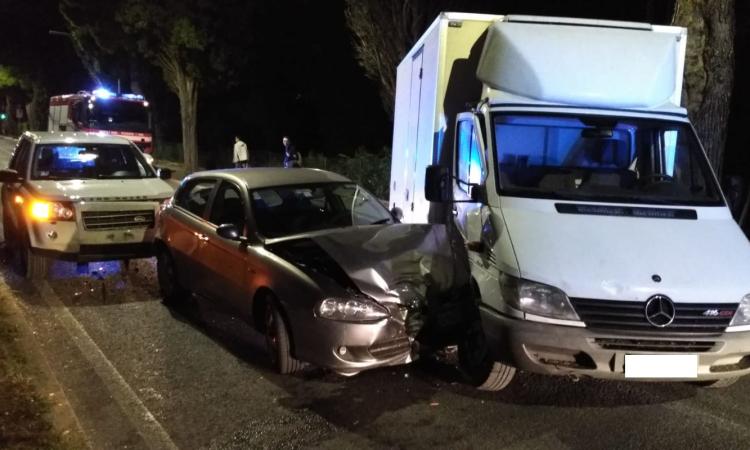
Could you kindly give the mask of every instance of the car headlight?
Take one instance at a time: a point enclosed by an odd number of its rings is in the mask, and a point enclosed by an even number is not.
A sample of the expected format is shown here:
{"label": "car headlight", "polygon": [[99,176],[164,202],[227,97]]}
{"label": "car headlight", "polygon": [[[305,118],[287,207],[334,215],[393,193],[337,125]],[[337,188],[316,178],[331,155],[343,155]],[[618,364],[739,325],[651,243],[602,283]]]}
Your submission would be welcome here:
{"label": "car headlight", "polygon": [[52,202],[41,200],[33,200],[29,207],[29,214],[32,219],[39,221],[67,221],[74,220],[75,216],[72,204],[61,202]]}
{"label": "car headlight", "polygon": [[750,294],[746,294],[743,298],[740,303],[736,312],[729,326],[731,327],[736,326],[741,326],[750,325]]}
{"label": "car headlight", "polygon": [[320,317],[332,320],[352,322],[373,322],[389,317],[389,312],[385,307],[372,300],[362,297],[356,297],[352,298],[326,298],[319,303],[316,308],[316,315]]}
{"label": "car headlight", "polygon": [[578,321],[580,320],[565,293],[557,288],[543,284],[512,277],[506,275],[501,279],[501,284],[504,300],[511,306],[524,313],[556,319]]}

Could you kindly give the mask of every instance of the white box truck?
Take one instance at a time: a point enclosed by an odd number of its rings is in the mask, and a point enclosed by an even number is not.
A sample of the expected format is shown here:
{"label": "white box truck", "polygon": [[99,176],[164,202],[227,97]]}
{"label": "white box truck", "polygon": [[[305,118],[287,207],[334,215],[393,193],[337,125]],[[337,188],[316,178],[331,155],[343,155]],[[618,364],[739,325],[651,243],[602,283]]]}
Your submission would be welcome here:
{"label": "white box truck", "polygon": [[462,370],[481,388],[499,390],[512,381],[517,368],[536,373],[612,379],[693,381],[706,386],[726,386],[750,372],[750,244],[732,218],[725,199],[680,99],[687,33],[683,28],[634,23],[577,19],[444,13],[433,23],[398,67],[390,201],[408,222],[445,222],[453,225],[459,240],[466,248],[476,312],[458,346]]}

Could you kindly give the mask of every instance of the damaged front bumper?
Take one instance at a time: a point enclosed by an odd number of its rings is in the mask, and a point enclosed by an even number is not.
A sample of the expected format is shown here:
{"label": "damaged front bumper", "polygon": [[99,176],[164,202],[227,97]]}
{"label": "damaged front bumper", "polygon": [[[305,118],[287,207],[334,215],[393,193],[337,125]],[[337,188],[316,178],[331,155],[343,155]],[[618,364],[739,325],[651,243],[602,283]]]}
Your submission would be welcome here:
{"label": "damaged front bumper", "polygon": [[[481,308],[482,324],[492,356],[497,360],[530,372],[551,375],[566,375],[616,380],[625,380],[625,355],[636,354],[698,354],[697,378],[682,381],[709,381],[736,377],[750,374],[750,332],[725,333],[718,335],[679,335],[620,333],[528,321],[508,317],[486,308]],[[661,377],[658,381],[670,381]],[[669,351],[663,350],[667,346],[671,347]]]}
{"label": "damaged front bumper", "polygon": [[307,326],[295,333],[294,339],[295,357],[321,367],[325,367],[344,375],[353,375],[362,371],[379,367],[399,365],[412,362],[414,358],[414,339],[407,334],[403,315],[398,305],[389,305],[388,309],[392,312],[392,316],[373,323],[363,323],[341,322],[320,318],[316,318]]}

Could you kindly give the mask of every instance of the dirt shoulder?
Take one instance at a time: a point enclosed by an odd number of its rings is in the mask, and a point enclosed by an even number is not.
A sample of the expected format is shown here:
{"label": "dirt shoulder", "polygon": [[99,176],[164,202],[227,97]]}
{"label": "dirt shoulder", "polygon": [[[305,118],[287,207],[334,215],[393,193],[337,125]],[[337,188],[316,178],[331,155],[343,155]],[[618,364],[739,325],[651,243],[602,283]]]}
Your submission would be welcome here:
{"label": "dirt shoulder", "polygon": [[36,342],[33,334],[16,304],[12,292],[4,282],[0,279],[0,448],[19,449],[61,449],[88,448],[86,441],[75,416]]}

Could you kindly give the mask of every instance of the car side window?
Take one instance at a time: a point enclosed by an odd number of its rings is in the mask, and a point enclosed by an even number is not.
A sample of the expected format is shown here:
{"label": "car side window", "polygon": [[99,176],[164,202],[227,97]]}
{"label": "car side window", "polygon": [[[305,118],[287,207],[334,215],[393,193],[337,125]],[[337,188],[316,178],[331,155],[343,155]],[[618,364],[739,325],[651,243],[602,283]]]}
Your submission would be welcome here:
{"label": "car side window", "polygon": [[9,164],[9,168],[15,170],[24,177],[27,171],[29,160],[31,143],[26,139],[22,139],[18,145]]}
{"label": "car side window", "polygon": [[222,182],[212,204],[209,221],[217,226],[225,224],[234,224],[240,232],[244,234],[246,220],[244,204],[242,198],[239,188],[233,184],[228,182]]}
{"label": "car side window", "polygon": [[179,191],[175,198],[175,204],[180,207],[200,217],[204,217],[211,194],[216,184],[216,180],[199,180],[191,181]]}
{"label": "car side window", "polygon": [[457,155],[456,153],[457,162],[456,167],[458,188],[469,194],[470,187],[468,184],[471,180],[471,168],[473,140],[473,122],[469,120],[463,120],[458,123],[457,142]]}

